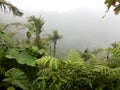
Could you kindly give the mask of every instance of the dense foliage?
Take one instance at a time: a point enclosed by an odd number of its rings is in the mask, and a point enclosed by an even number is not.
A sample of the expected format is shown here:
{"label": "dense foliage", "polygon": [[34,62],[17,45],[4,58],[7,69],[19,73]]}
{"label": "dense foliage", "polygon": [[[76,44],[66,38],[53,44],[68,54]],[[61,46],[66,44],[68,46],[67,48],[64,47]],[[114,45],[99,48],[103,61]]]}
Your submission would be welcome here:
{"label": "dense foliage", "polygon": [[[45,51],[49,49],[41,47],[40,49],[39,49],[36,44],[30,42],[23,45],[24,46],[15,47],[14,44],[10,38],[9,35],[0,30],[0,44],[1,42],[0,49],[0,89],[4,90],[8,89],[9,90],[107,90],[119,90],[120,88],[120,65],[119,61],[120,57],[120,44],[118,43],[112,44],[113,47],[111,47],[106,50],[101,49],[95,50],[94,52],[90,52],[87,48],[84,52],[76,51],[70,49],[67,54],[66,57],[62,58],[59,59],[49,55],[49,54]],[[41,42],[42,46],[46,44],[42,44]]]}
{"label": "dense foliage", "polygon": [[[41,34],[43,30],[44,20],[41,18],[37,18],[33,16],[31,16],[28,21],[29,21],[29,24],[27,25],[28,31],[26,32],[27,40],[21,45],[16,46],[15,44],[10,37],[9,34],[5,33],[0,27],[0,90],[120,90],[120,43],[113,43],[111,47],[104,50],[105,49],[98,49],[91,52],[87,49],[83,52],[77,51],[70,49],[67,54],[66,57],[62,58],[56,58],[54,57],[56,52],[56,46],[57,40],[61,38],[61,35],[58,34],[58,31],[53,31],[53,35],[49,34],[47,39],[42,39]],[[111,6],[111,5],[115,6],[115,13],[118,14],[119,12],[119,0],[106,0],[104,4],[107,4],[108,10]],[[49,53],[50,47],[49,40],[52,40],[54,44],[53,55],[53,56]],[[12,4],[8,4],[5,0],[0,0],[0,6],[5,9],[5,5],[10,5],[9,8]],[[32,42],[31,38],[34,34],[36,36]],[[116,2],[118,2],[118,4],[116,7]]]}

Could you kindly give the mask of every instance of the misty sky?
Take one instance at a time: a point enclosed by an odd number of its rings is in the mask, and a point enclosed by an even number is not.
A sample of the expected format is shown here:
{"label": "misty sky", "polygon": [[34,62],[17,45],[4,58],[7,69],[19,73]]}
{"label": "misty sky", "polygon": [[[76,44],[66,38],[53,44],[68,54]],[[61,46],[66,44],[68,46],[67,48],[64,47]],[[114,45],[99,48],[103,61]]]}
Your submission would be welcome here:
{"label": "misty sky", "polygon": [[3,12],[0,12],[0,22],[6,23],[17,22],[21,22],[25,23],[28,16],[34,15],[36,16],[40,16],[44,17],[45,23],[44,28],[44,32],[42,33],[48,32],[52,33],[52,30],[57,29],[58,29],[60,34],[62,34],[64,38],[58,42],[58,46],[57,47],[61,50],[63,50],[64,51],[60,53],[62,53],[69,48],[77,49],[82,50],[80,49],[90,48],[94,49],[95,48],[102,48],[110,46],[110,44],[114,42],[115,41],[120,41],[120,24],[119,26],[120,20],[120,15],[115,16],[113,10],[112,12],[112,8],[104,19],[100,18],[105,14],[105,12],[107,9],[103,2],[106,0],[7,0],[10,2],[14,5],[18,7],[24,14],[23,17],[13,17],[12,14],[7,14],[9,13],[4,14]]}
{"label": "misty sky", "polygon": [[104,3],[104,0],[7,0],[18,7],[22,10],[36,11],[40,11],[40,10],[45,11],[49,11],[64,12],[66,11],[77,10],[81,9],[86,10],[84,9],[91,10],[96,10],[96,11],[100,10],[104,10],[105,7],[103,3]]}

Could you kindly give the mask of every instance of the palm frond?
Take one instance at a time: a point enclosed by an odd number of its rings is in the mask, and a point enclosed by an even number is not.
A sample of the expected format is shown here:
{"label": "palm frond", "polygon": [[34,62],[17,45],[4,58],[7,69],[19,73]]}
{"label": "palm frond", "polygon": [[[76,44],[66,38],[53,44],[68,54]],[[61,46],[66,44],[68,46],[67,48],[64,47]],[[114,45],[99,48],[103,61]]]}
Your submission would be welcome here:
{"label": "palm frond", "polygon": [[53,30],[53,39],[56,40],[64,38],[63,37],[63,36],[58,34],[58,30]]}
{"label": "palm frond", "polygon": [[41,17],[37,18],[34,16],[32,16],[28,18],[28,23],[29,21],[31,25],[36,27],[36,33],[40,33],[39,34],[43,31],[42,30],[44,23],[45,23],[43,18]]}
{"label": "palm frond", "polygon": [[21,23],[17,22],[15,23],[11,23],[6,25],[1,29],[4,30],[10,26],[15,26],[16,27],[21,26],[23,29],[30,26],[24,23]]}
{"label": "palm frond", "polygon": [[19,10],[19,9],[14,6],[6,1],[4,0],[0,0],[0,6],[2,11],[7,12],[9,10],[10,13],[11,11],[14,16],[20,16],[20,17],[24,14],[20,11]]}

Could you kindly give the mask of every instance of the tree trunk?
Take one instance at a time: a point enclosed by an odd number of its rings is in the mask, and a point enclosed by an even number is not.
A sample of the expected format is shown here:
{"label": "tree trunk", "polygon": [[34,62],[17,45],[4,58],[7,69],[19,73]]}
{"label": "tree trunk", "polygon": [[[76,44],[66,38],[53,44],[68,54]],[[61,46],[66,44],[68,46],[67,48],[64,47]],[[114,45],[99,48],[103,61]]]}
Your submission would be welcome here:
{"label": "tree trunk", "polygon": [[41,42],[40,44],[41,40],[40,42],[41,39],[39,35],[36,35],[36,37],[34,41],[35,44],[38,48],[39,50],[41,47]]}
{"label": "tree trunk", "polygon": [[107,53],[107,57],[106,58],[108,63],[109,63],[109,59],[110,55],[109,54],[109,50]]}
{"label": "tree trunk", "polygon": [[56,54],[56,45],[57,41],[54,41],[53,53],[54,58]]}
{"label": "tree trunk", "polygon": [[49,49],[49,54],[52,55],[52,49],[50,44],[49,43],[50,48]]}

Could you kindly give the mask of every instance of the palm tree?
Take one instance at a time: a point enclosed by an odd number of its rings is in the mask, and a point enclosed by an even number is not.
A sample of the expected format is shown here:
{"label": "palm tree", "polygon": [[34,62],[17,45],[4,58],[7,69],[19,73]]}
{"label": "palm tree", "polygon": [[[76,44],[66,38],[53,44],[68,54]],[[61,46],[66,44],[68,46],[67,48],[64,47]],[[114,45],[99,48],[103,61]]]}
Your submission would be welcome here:
{"label": "palm tree", "polygon": [[114,42],[111,44],[113,48],[115,48],[120,45],[119,41],[118,43],[116,42]]}
{"label": "palm tree", "polygon": [[91,53],[90,53],[88,48],[87,47],[81,55],[82,58],[86,61],[90,59],[91,55]]}
{"label": "palm tree", "polygon": [[27,37],[28,38],[27,43],[30,43],[30,39],[33,33],[35,33],[35,38],[34,43],[40,50],[41,46],[41,41],[40,43],[41,40],[40,35],[43,30],[42,31],[44,23],[44,22],[43,18],[39,17],[41,18],[37,18],[34,16],[32,16],[28,18],[28,22],[30,22],[28,24],[16,22],[17,23],[11,23],[6,25],[1,29],[4,30],[10,26],[17,26],[15,27],[21,26],[21,28],[28,28],[28,32],[26,33]]}
{"label": "palm tree", "polygon": [[56,45],[58,40],[63,38],[63,36],[58,34],[58,30],[53,30],[53,34],[51,35],[52,34],[48,34],[48,40],[52,41],[54,45],[53,48],[53,55],[55,58],[56,52]]}
{"label": "palm tree", "polygon": [[43,18],[39,17],[41,18],[36,18],[35,16],[31,16],[30,18],[29,16],[28,22],[30,22],[30,25],[34,27],[34,31],[36,36],[34,42],[36,46],[40,49],[41,47],[41,39],[40,35],[43,30],[42,31],[44,23],[44,22]]}
{"label": "palm tree", "polygon": [[7,0],[0,0],[0,6],[2,11],[6,12],[8,10],[12,12],[14,14],[12,15],[18,16],[22,16],[23,14],[23,13],[19,11],[19,9],[14,6],[6,1]]}

